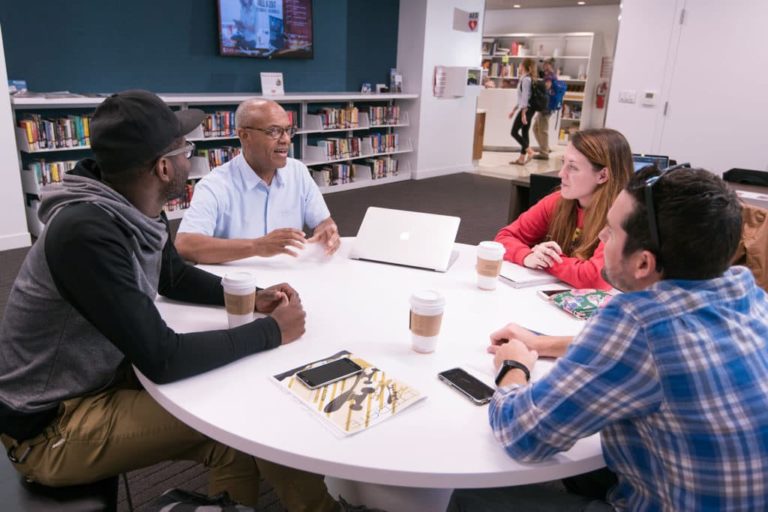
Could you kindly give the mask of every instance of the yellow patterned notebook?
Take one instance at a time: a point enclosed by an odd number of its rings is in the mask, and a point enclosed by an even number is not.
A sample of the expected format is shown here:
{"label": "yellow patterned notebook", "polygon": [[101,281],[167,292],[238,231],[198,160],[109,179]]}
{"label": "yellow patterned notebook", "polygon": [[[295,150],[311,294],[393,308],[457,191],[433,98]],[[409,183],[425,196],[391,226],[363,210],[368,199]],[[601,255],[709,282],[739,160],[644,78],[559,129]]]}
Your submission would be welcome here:
{"label": "yellow patterned notebook", "polygon": [[[343,435],[351,435],[365,430],[399,413],[425,397],[421,392],[405,383],[395,379],[381,369],[347,351],[341,351],[325,359],[319,360],[284,372],[273,377],[281,387],[288,391],[319,416],[321,420]],[[306,387],[295,375],[299,371],[315,367],[347,356],[364,369],[361,373],[313,390]]]}

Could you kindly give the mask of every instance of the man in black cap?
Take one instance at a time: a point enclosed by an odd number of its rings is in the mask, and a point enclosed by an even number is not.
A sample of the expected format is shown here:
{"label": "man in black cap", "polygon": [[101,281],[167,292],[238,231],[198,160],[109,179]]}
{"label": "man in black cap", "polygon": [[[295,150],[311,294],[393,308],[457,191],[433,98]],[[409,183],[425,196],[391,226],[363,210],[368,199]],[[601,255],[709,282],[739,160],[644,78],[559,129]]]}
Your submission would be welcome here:
{"label": "man in black cap", "polygon": [[273,484],[283,504],[290,510],[336,510],[340,507],[327,492],[322,477],[259,460],[204,437],[166,412],[134,381],[131,364],[155,382],[164,383],[205,372],[245,356],[294,341],[304,333],[305,315],[298,293],[285,283],[258,291],[255,310],[271,315],[234,329],[180,334],[167,327],[153,303],[158,292],[168,298],[202,304],[224,305],[220,278],[184,263],[169,240],[167,220],[161,210],[164,203],[184,191],[194,146],[183,137],[202,122],[204,112],[192,109],[173,112],[157,95],[136,89],[110,96],[96,109],[91,124],[91,139],[95,160],[85,159],[64,177],[62,188],[45,194],[38,215],[47,226],[26,257],[11,292],[0,331],[0,437],[17,470],[29,479],[52,487],[86,483],[165,460],[180,459],[202,461],[211,469],[210,493],[228,491],[234,500],[256,506],[260,472]]}

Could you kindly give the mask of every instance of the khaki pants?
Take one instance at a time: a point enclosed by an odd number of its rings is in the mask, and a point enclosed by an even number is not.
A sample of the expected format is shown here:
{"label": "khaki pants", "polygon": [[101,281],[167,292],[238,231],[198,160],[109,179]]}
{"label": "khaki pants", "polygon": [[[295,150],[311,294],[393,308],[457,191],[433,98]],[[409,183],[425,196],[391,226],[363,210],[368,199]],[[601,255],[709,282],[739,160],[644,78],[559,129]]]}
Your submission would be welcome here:
{"label": "khaki pants", "polygon": [[546,155],[550,151],[549,144],[549,118],[552,112],[538,112],[534,118],[532,127],[535,138],[538,144],[539,150],[542,153]]}
{"label": "khaki pants", "polygon": [[272,484],[284,507],[290,511],[335,511],[339,506],[327,492],[322,476],[300,471],[257,459],[208,438],[176,419],[155,402],[146,391],[135,389],[111,389],[96,395],[68,400],[61,404],[58,418],[51,423],[42,434],[20,443],[5,435],[0,436],[6,448],[14,447],[14,454],[21,462],[15,464],[16,470],[32,481],[51,486],[63,486],[87,483],[168,460],[191,460],[200,462],[210,469],[209,493],[213,495],[226,490],[234,500],[255,508],[259,495],[259,479],[261,475]]}

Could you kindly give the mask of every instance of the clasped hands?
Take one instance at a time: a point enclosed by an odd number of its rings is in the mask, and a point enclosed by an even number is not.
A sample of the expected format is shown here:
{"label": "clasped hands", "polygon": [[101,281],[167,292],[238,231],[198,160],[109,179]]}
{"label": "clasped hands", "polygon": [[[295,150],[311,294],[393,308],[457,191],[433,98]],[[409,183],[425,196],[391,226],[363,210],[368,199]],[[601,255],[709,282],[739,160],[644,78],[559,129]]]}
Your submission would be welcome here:
{"label": "clasped hands", "polygon": [[534,269],[543,269],[552,267],[557,263],[562,263],[561,255],[563,251],[557,243],[553,241],[546,241],[534,246],[531,253],[526,256],[523,261],[523,266]]}
{"label": "clasped hands", "polygon": [[285,228],[275,229],[263,237],[256,239],[257,249],[256,253],[258,256],[269,257],[281,254],[285,254],[296,257],[303,248],[305,243],[321,243],[327,255],[332,255],[337,251],[340,245],[340,239],[335,222],[329,217],[323,221],[314,228],[313,236],[307,239],[303,231],[293,228]]}
{"label": "clasped hands", "polygon": [[288,283],[282,283],[257,291],[254,311],[264,314],[269,314],[277,323],[280,330],[283,344],[292,342],[301,336],[305,331],[305,324],[306,314],[304,310],[298,293]]}

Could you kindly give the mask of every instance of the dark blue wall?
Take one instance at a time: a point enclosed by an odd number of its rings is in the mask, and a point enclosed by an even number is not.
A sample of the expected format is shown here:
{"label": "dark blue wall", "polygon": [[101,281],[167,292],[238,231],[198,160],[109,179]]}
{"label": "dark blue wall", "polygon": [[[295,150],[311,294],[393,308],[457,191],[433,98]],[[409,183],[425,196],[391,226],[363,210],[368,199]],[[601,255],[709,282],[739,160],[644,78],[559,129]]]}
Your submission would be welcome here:
{"label": "dark blue wall", "polygon": [[0,2],[0,17],[9,79],[25,79],[31,91],[107,92],[136,87],[146,88],[158,92],[247,92],[260,90],[259,72],[280,70],[284,75],[287,92],[358,90],[362,81],[385,82],[390,68],[396,65],[398,0],[313,0],[314,38],[314,58],[298,60],[270,60],[219,56],[217,42],[216,0],[40,0],[35,2]]}

